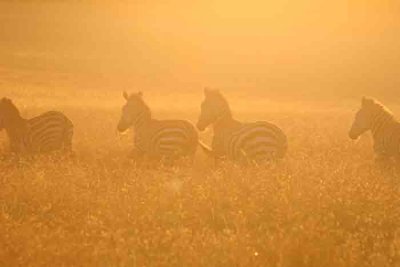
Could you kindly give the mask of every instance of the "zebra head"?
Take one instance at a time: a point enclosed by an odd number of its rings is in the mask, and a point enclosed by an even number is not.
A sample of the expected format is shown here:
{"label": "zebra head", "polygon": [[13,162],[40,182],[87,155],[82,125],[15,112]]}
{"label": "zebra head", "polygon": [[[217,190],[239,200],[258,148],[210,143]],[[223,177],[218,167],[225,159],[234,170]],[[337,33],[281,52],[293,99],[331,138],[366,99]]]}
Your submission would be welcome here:
{"label": "zebra head", "polygon": [[204,92],[205,98],[201,105],[201,113],[197,123],[197,127],[200,131],[204,131],[208,126],[215,123],[222,118],[226,116],[231,117],[231,113],[230,108],[226,100],[218,90],[213,90],[205,88]]}
{"label": "zebra head", "polygon": [[119,122],[117,127],[118,131],[123,132],[129,128],[143,121],[143,120],[151,117],[149,108],[144,102],[142,96],[143,96],[142,92],[138,92],[138,93],[130,95],[124,91],[123,96],[126,102],[122,109],[122,114]]}
{"label": "zebra head", "polygon": [[356,113],[354,121],[352,125],[349,133],[349,137],[354,140],[367,131],[371,129],[372,114],[374,106],[376,105],[375,100],[368,98],[364,97],[363,96],[362,101],[361,109]]}
{"label": "zebra head", "polygon": [[20,114],[18,110],[11,100],[7,98],[2,98],[0,101],[0,130],[4,129],[9,123],[16,119],[20,118]]}

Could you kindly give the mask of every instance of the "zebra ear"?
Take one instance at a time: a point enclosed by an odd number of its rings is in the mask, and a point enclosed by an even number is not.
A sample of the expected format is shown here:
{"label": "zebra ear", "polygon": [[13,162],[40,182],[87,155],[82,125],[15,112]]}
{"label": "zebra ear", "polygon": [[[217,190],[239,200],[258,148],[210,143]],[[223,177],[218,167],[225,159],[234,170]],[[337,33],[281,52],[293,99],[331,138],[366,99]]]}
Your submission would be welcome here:
{"label": "zebra ear", "polygon": [[127,100],[129,99],[129,96],[127,92],[125,91],[124,90],[123,95],[124,99]]}
{"label": "zebra ear", "polygon": [[219,93],[220,92],[216,89],[211,89],[207,87],[205,87],[204,90],[204,94],[206,97],[209,96],[214,95]]}
{"label": "zebra ear", "polygon": [[4,97],[2,100],[2,102],[10,104],[12,103],[11,99]]}
{"label": "zebra ear", "polygon": [[362,105],[363,107],[367,107],[373,104],[374,104],[374,100],[370,98],[368,98],[364,96],[362,99]]}

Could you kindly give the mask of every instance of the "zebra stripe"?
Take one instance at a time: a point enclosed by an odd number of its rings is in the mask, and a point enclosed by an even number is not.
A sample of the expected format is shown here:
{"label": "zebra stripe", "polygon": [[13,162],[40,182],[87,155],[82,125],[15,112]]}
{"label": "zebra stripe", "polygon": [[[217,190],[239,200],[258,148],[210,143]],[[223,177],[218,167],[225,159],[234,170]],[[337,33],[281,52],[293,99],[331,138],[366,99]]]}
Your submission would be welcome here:
{"label": "zebra stripe", "polygon": [[400,122],[397,121],[394,116],[385,106],[373,99],[363,97],[362,102],[361,109],[357,112],[349,133],[350,138],[355,139],[367,131],[371,131],[374,143],[374,151],[378,158],[387,158],[394,157],[400,160]]}
{"label": "zebra stripe", "polygon": [[270,153],[277,153],[279,156],[279,149],[277,149],[276,144],[287,142],[283,137],[281,130],[274,125],[262,122],[258,122],[253,124],[243,125],[241,129],[236,132],[232,133],[231,149],[231,153],[236,153],[236,158],[237,157],[241,156],[237,154],[239,150],[248,157],[252,158],[259,154]]}
{"label": "zebra stripe", "polygon": [[154,159],[184,157],[187,156],[193,157],[197,147],[198,137],[197,132],[192,124],[184,120],[157,120],[152,118],[150,109],[144,101],[141,93],[131,94],[123,93],[127,103],[122,107],[122,114],[118,125],[118,129],[121,133],[133,126],[135,133],[134,143],[136,155],[146,156]]}
{"label": "zebra stripe", "polygon": [[72,151],[73,123],[62,113],[55,111],[50,111],[31,119],[25,119],[21,117],[18,110],[11,100],[4,98],[0,102],[0,117],[1,122],[0,131],[3,127],[6,131],[10,141],[10,147],[12,152],[20,154],[28,154],[45,153],[59,150]]}
{"label": "zebra stripe", "polygon": [[[242,123],[233,119],[229,105],[225,98],[217,91],[205,89],[205,99],[201,106],[201,112],[197,126],[199,130],[203,130],[210,125],[214,125],[214,133],[211,151],[217,157],[223,157],[237,161],[261,161],[269,159],[275,159],[284,157],[287,150],[287,139],[282,130],[275,125],[267,122]],[[210,153],[205,145],[201,144],[208,154]]]}

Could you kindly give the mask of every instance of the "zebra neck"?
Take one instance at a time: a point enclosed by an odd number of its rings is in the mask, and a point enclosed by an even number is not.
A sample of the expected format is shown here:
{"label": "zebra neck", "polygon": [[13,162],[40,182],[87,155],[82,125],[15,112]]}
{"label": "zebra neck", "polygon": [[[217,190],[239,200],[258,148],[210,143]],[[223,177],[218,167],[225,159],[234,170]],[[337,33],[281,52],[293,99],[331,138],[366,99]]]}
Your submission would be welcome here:
{"label": "zebra neck", "polygon": [[137,131],[139,128],[139,130],[144,127],[151,121],[151,117],[147,114],[141,113],[137,118],[134,124],[134,127]]}
{"label": "zebra neck", "polygon": [[215,122],[213,126],[214,126],[214,131],[216,132],[230,128],[236,125],[238,122],[231,117],[233,116],[229,116],[227,113],[227,115],[220,118]]}
{"label": "zebra neck", "polygon": [[391,115],[383,113],[379,113],[374,117],[373,122],[371,127],[371,131],[374,137],[380,134],[386,128],[392,123],[394,122],[394,119]]}
{"label": "zebra neck", "polygon": [[20,117],[18,118],[17,118],[11,122],[7,123],[7,124],[5,127],[8,137],[14,139],[22,136],[23,135],[26,128],[27,121],[24,119]]}

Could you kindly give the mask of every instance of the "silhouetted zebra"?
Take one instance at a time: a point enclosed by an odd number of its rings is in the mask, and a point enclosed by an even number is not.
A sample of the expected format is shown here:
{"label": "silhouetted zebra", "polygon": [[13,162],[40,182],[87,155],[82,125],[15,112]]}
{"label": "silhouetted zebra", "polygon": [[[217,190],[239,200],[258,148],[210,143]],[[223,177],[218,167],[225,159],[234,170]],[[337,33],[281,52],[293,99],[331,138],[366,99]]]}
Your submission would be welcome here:
{"label": "silhouetted zebra", "polygon": [[187,156],[193,157],[197,148],[198,136],[196,129],[190,122],[183,120],[157,120],[152,118],[150,109],[144,101],[141,92],[129,95],[125,92],[123,93],[126,103],[122,109],[122,115],[118,124],[118,131],[123,132],[132,126],[134,129],[134,140],[135,148],[133,154],[140,159],[144,157],[152,159],[174,159]]}
{"label": "silhouetted zebra", "polygon": [[367,131],[370,130],[372,134],[374,143],[374,150],[377,156],[377,160],[383,160],[393,158],[400,160],[400,123],[396,120],[391,112],[384,106],[375,100],[363,97],[362,101],[361,108],[356,114],[355,119],[349,133],[350,139],[356,139],[361,135]]}
{"label": "silhouetted zebra", "polygon": [[[205,130],[209,125],[213,125],[214,129],[214,133],[211,150],[208,152],[213,154],[216,158],[225,158],[236,161],[254,161],[259,162],[264,160],[277,159],[285,156],[287,149],[287,140],[286,136],[280,128],[268,122],[242,123],[233,118],[229,104],[219,91],[213,90],[205,89],[205,99],[201,105],[201,113],[196,127],[201,131]],[[202,148],[207,151],[207,147],[201,144]]]}
{"label": "silhouetted zebra", "polygon": [[31,119],[26,119],[22,118],[19,111],[10,99],[4,98],[0,100],[0,130],[5,129],[9,139],[11,152],[19,154],[29,154],[44,153],[59,150],[72,151],[73,124],[64,114],[54,111],[47,112],[41,115]]}

